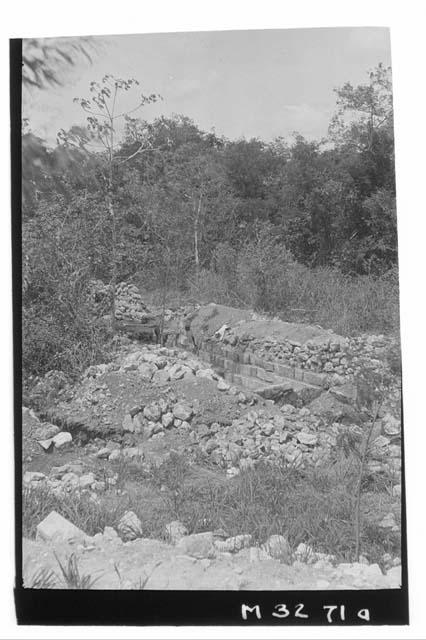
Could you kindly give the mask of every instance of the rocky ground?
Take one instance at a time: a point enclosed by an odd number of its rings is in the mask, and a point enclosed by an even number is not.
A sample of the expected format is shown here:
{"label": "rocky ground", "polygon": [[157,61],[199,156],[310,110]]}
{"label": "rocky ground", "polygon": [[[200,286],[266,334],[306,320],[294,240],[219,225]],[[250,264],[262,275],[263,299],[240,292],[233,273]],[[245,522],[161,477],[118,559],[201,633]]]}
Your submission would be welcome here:
{"label": "rocky ground", "polygon": [[[163,508],[161,526],[148,528],[141,510],[126,509],[127,499],[134,490],[148,511],[165,489],[160,480],[159,494],[141,493],[146,477],[173,455],[185,456],[200,472],[222,487],[263,463],[303,471],[327,465],[343,441],[361,441],[369,420],[357,412],[344,390],[340,395],[327,391],[304,407],[279,404],[228,383],[190,351],[125,341],[113,361],[89,368],[77,384],[69,384],[58,374],[50,374],[33,388],[30,403],[37,410],[23,409],[23,482],[28,514],[36,501],[47,505],[43,513],[35,507],[24,525],[24,569],[26,586],[56,586],[73,578],[82,588],[213,589],[290,589],[393,588],[400,584],[400,561],[396,552],[389,553],[384,543],[380,564],[363,555],[357,563],[342,562],[333,554],[316,551],[314,540],[291,546],[285,535],[265,535],[263,540],[245,529],[232,534],[222,529],[208,530],[208,517],[202,523],[178,522]],[[385,408],[374,425],[366,468],[367,477],[383,479],[384,491],[367,493],[363,514],[386,536],[400,534],[400,423],[397,417]],[[102,519],[87,532],[82,526],[81,506],[69,507],[64,519],[64,505],[88,504],[87,523],[92,506],[107,503],[122,506],[107,525]],[[123,476],[123,469],[131,463],[137,470],[136,478]],[[85,588],[81,586],[82,575],[88,577]],[[58,562],[69,568],[63,574]],[[335,366],[342,367],[343,354]],[[56,512],[62,504],[62,516]]]}

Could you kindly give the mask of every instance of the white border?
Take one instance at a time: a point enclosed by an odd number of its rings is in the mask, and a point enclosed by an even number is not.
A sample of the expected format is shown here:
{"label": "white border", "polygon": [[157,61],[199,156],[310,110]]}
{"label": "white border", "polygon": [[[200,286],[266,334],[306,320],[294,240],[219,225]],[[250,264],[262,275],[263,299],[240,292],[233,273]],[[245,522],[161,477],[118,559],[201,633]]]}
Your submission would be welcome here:
{"label": "white border", "polygon": [[0,638],[77,638],[165,638],[228,637],[249,639],[258,637],[283,638],[395,638],[420,639],[426,636],[424,593],[426,571],[425,560],[426,533],[424,507],[426,432],[424,399],[426,378],[421,373],[426,363],[424,348],[425,306],[426,171],[425,106],[425,23],[421,10],[425,4],[420,1],[358,0],[350,3],[339,0],[317,0],[279,1],[217,0],[206,2],[191,0],[138,0],[113,3],[97,0],[74,0],[67,4],[51,0],[22,0],[3,8],[1,76],[8,87],[8,37],[29,37],[233,29],[286,28],[346,26],[390,26],[391,30],[396,121],[397,194],[399,223],[399,247],[402,315],[403,373],[405,416],[406,476],[408,491],[407,509],[411,623],[409,627],[357,627],[225,628],[205,627],[201,628],[63,627],[16,627],[12,591],[14,571],[13,534],[12,398],[10,206],[9,139],[9,106],[6,88],[2,102],[2,187],[0,299],[3,303],[0,334],[3,341],[0,388],[2,395],[1,412],[3,433],[0,442],[0,462],[2,495],[0,611]]}

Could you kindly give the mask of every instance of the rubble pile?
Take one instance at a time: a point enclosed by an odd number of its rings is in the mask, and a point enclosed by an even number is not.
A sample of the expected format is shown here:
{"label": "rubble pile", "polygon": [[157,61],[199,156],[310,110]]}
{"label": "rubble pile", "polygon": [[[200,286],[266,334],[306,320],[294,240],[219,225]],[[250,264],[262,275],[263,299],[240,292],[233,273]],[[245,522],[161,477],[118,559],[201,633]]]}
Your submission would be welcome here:
{"label": "rubble pile", "polygon": [[[148,310],[146,306],[143,302],[137,286],[133,284],[124,282],[120,282],[116,286],[115,294],[116,298],[116,320],[125,320],[142,321]],[[90,286],[92,303],[95,311],[99,316],[109,312],[109,302],[111,287],[100,280],[92,280]]]}
{"label": "rubble pile", "polygon": [[327,341],[319,343],[314,340],[308,340],[305,344],[292,340],[278,340],[268,337],[260,339],[248,334],[239,335],[229,327],[223,332],[217,332],[212,339],[235,348],[239,348],[267,361],[281,362],[290,366],[319,373],[334,374],[334,384],[339,384],[339,377],[350,377],[359,373],[367,368],[379,373],[384,373],[390,369],[387,359],[388,352],[396,348],[396,340],[391,337],[380,335],[363,335],[352,338],[334,337]]}
{"label": "rubble pile", "polygon": [[168,543],[143,537],[144,523],[131,511],[125,512],[115,528],[108,526],[102,531],[90,537],[57,512],[53,511],[37,525],[36,541],[24,540],[23,550],[24,566],[24,584],[29,589],[39,582],[40,569],[50,568],[49,580],[43,588],[59,588],[64,586],[63,577],[57,570],[57,557],[72,554],[81,575],[96,576],[96,589],[140,589],[142,583],[146,589],[164,589],[251,590],[255,589],[292,590],[322,589],[320,590],[398,588],[401,584],[401,559],[385,554],[382,559],[383,568],[360,555],[359,562],[338,563],[333,555],[317,552],[307,544],[301,543],[293,550],[284,535],[270,535],[262,546],[256,546],[250,534],[242,534],[230,537],[222,530],[189,534],[182,522],[174,521],[165,526],[165,533]]}

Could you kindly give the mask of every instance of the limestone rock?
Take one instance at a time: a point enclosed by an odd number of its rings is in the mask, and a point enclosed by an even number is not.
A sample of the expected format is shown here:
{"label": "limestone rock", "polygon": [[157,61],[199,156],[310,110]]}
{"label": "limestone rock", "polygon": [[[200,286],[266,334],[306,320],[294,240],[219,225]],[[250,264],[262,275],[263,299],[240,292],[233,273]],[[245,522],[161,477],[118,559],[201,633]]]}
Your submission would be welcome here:
{"label": "limestone rock", "polygon": [[301,444],[310,445],[312,446],[317,444],[318,440],[318,436],[316,434],[303,431],[302,431],[297,434],[297,439]]}
{"label": "limestone rock", "polygon": [[186,421],[190,420],[193,414],[193,411],[190,405],[184,402],[178,402],[173,408],[173,413],[174,417],[182,421]]}
{"label": "limestone rock", "polygon": [[181,539],[188,534],[188,531],[184,524],[177,520],[173,521],[166,525],[165,529],[167,537],[172,544],[176,544]]}
{"label": "limestone rock", "polygon": [[45,542],[65,541],[67,542],[82,541],[87,537],[85,533],[58,513],[53,511],[37,525],[36,532],[36,538]]}
{"label": "limestone rock", "polygon": [[212,558],[215,556],[214,539],[213,532],[206,532],[202,533],[194,534],[181,538],[177,544],[177,548],[184,554],[200,559],[205,558]]}
{"label": "limestone rock", "polygon": [[99,449],[97,453],[96,452],[96,457],[100,459],[109,459],[109,458],[111,451],[108,447],[104,447],[104,448]]}
{"label": "limestone rock", "polygon": [[284,536],[280,535],[271,535],[263,546],[262,548],[273,558],[278,559],[286,563],[289,563],[291,559],[291,551],[290,546],[287,540]]}
{"label": "limestone rock", "polygon": [[55,448],[60,448],[72,442],[72,437],[71,433],[67,432],[60,432],[52,438]]}
{"label": "limestone rock", "polygon": [[43,423],[42,426],[35,430],[33,435],[35,439],[39,441],[50,440],[56,435],[60,432],[60,428],[58,426],[48,423]]}
{"label": "limestone rock", "polygon": [[173,425],[174,417],[172,413],[170,412],[166,412],[168,413],[163,414],[162,419],[162,423],[163,427],[168,428],[169,428]]}
{"label": "limestone rock", "polygon": [[151,403],[144,408],[144,415],[149,421],[156,422],[160,420],[161,418],[161,410],[160,406],[156,403]]}
{"label": "limestone rock", "polygon": [[33,486],[41,481],[46,480],[46,475],[40,472],[34,472],[26,471],[23,476],[23,485],[29,487],[29,486]]}
{"label": "limestone rock", "polygon": [[220,378],[217,384],[217,389],[221,391],[228,391],[230,388],[230,386],[224,379]]}
{"label": "limestone rock", "polygon": [[154,373],[157,369],[153,364],[147,363],[143,363],[138,367],[138,371],[140,376],[143,380],[147,382],[151,381],[152,378]]}
{"label": "limestone rock", "polygon": [[133,420],[130,414],[126,414],[122,423],[122,429],[127,432],[134,432],[135,428],[133,422]]}
{"label": "limestone rock", "polygon": [[137,538],[142,537],[142,524],[140,520],[136,514],[132,511],[126,511],[120,520],[117,526],[117,530],[123,539],[128,541],[133,540]]}
{"label": "limestone rock", "polygon": [[387,435],[392,436],[399,435],[401,430],[401,422],[391,415],[392,414],[387,413],[383,418],[383,430]]}
{"label": "limestone rock", "polygon": [[212,380],[213,380],[218,377],[212,369],[198,369],[196,372],[196,377],[205,378]]}
{"label": "limestone rock", "polygon": [[232,553],[236,553],[242,549],[250,546],[253,537],[249,534],[241,534],[225,539],[227,540],[216,540],[214,544],[218,551]]}
{"label": "limestone rock", "polygon": [[159,386],[166,384],[170,381],[170,376],[169,372],[165,369],[160,369],[162,370],[157,370],[153,375],[152,380],[153,384],[155,384]]}
{"label": "limestone rock", "polygon": [[82,475],[79,479],[79,485],[81,489],[86,489],[90,487],[96,480],[94,473],[90,472],[89,473]]}

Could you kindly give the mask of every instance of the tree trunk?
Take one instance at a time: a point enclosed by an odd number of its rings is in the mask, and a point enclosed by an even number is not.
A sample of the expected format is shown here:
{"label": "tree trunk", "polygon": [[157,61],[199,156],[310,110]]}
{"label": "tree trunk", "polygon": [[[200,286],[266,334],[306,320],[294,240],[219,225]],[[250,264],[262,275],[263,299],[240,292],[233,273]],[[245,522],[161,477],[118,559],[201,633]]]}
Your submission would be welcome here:
{"label": "tree trunk", "polygon": [[113,121],[111,117],[110,124],[111,128],[109,152],[109,164],[108,187],[108,208],[111,221],[112,249],[112,254],[111,258],[112,262],[111,267],[111,320],[110,324],[112,333],[115,334],[116,330],[116,296],[117,274],[117,242],[116,219],[113,203],[113,151],[114,147],[113,130]]}
{"label": "tree trunk", "polygon": [[362,483],[368,451],[373,430],[377,421],[378,415],[381,407],[381,403],[378,403],[375,410],[373,419],[366,435],[362,456],[360,462],[360,466],[357,487],[355,493],[355,515],[354,519],[355,537],[355,561],[358,562],[360,553],[361,523],[361,508]]}
{"label": "tree trunk", "polygon": [[116,328],[116,296],[117,274],[117,270],[116,249],[117,241],[116,226],[115,211],[113,206],[111,192],[108,195],[108,207],[111,218],[112,240],[112,249],[111,282],[111,330],[113,334],[115,334]]}
{"label": "tree trunk", "polygon": [[202,195],[200,194],[197,208],[195,213],[194,222],[194,253],[196,274],[198,277],[200,264],[199,257],[199,224],[201,212]]}

